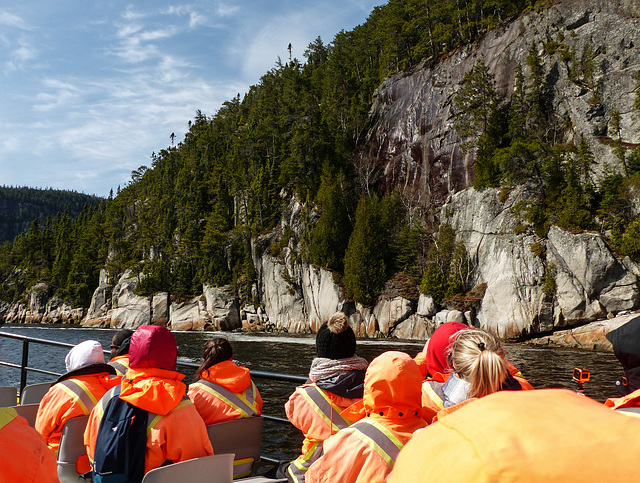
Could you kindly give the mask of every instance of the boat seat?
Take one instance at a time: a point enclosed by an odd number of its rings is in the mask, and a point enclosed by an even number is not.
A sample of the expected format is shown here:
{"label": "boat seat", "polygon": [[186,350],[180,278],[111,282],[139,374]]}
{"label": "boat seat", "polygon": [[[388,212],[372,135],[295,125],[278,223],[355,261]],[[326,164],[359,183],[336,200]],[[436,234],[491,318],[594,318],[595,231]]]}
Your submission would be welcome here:
{"label": "boat seat", "polygon": [[[57,469],[58,477],[61,483],[70,482],[77,483],[80,475],[89,470],[88,466],[89,462],[84,443],[84,433],[89,417],[90,416],[79,416],[68,420],[63,427],[57,458]],[[76,465],[80,457],[84,467],[80,467],[81,473],[76,470]]]}
{"label": "boat seat", "polygon": [[16,405],[12,406],[20,416],[25,418],[31,427],[35,427],[35,422],[39,406],[38,402],[33,404]]}
{"label": "boat seat", "polygon": [[215,454],[230,453],[235,454],[234,467],[234,479],[251,476],[255,474],[259,468],[262,445],[262,431],[264,418],[260,415],[247,418],[244,418],[207,425],[207,431]]}
{"label": "boat seat", "polygon": [[231,483],[233,480],[233,466],[234,454],[216,454],[176,463],[154,469],[145,474],[142,483],[173,483],[178,482],[201,483]]}
{"label": "boat seat", "polygon": [[17,401],[17,388],[9,386],[5,386],[0,388],[0,407],[8,407],[16,405]]}
{"label": "boat seat", "polygon": [[39,403],[47,392],[53,383],[51,382],[44,383],[33,384],[25,386],[21,393],[20,400],[20,404],[26,404]]}

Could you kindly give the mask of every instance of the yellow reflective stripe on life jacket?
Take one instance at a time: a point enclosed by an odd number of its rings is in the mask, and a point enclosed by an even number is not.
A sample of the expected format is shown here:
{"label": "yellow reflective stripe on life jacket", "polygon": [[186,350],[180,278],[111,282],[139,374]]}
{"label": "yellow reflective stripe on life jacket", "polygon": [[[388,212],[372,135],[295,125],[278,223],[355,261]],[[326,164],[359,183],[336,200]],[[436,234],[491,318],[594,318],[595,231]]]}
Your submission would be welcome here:
{"label": "yellow reflective stripe on life jacket", "polygon": [[70,396],[82,409],[84,415],[88,415],[93,407],[97,404],[97,399],[83,381],[73,378],[57,382],[57,386]]}
{"label": "yellow reflective stripe on life jacket", "polygon": [[444,409],[444,402],[441,396],[435,392],[429,381],[425,381],[422,385],[423,390],[429,397],[433,403],[437,405],[440,409]]}
{"label": "yellow reflective stripe on life jacket", "polygon": [[302,387],[301,394],[314,410],[319,417],[324,420],[331,429],[332,434],[351,425],[351,421],[342,416],[342,409],[331,401],[324,390],[314,385]]}
{"label": "yellow reflective stripe on life jacket", "polygon": [[240,412],[242,418],[247,418],[258,414],[258,408],[256,399],[257,389],[253,381],[248,388],[241,393],[235,393],[213,382],[201,379],[189,387],[197,387],[219,399],[232,408]]}
{"label": "yellow reflective stripe on life jacket", "polygon": [[8,407],[0,408],[0,429],[1,429],[12,421],[17,417],[17,413],[15,409]]}
{"label": "yellow reflective stripe on life jacket", "polygon": [[253,467],[254,458],[250,457],[234,460],[233,465],[234,466],[233,471],[233,479],[243,478],[250,475]]}
{"label": "yellow reflective stripe on life jacket", "polygon": [[116,369],[117,375],[124,377],[126,373],[129,369],[129,367],[128,363],[124,362],[124,360],[120,361],[110,361],[108,364]]}
{"label": "yellow reflective stripe on life jacket", "polygon": [[[146,434],[148,437],[152,430],[157,424],[163,416],[163,415],[156,414],[148,411],[148,416],[149,420],[148,421]],[[185,396],[180,403],[177,404],[170,412],[177,410],[193,403]]]}
{"label": "yellow reflective stripe on life jacket", "polygon": [[301,455],[288,466],[287,472],[294,482],[299,483],[304,483],[305,478],[304,475],[311,465],[313,463],[320,458],[323,452],[323,442],[318,441],[312,445],[307,453]]}
{"label": "yellow reflective stripe on life jacket", "polygon": [[344,430],[350,433],[372,448],[383,460],[393,467],[398,454],[404,445],[393,433],[381,424],[372,419],[367,418]]}

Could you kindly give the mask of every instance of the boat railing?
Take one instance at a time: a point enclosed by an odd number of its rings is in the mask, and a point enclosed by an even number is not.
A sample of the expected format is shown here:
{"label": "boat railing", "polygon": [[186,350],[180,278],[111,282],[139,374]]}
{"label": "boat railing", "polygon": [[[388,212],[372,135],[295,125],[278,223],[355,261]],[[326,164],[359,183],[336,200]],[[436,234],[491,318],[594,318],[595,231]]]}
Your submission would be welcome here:
{"label": "boat railing", "polygon": [[[39,344],[67,348],[71,349],[75,346],[69,343],[59,342],[0,331],[0,337],[20,340],[22,343],[21,364],[13,363],[0,360],[0,366],[10,367],[21,370],[19,391],[21,395],[27,383],[27,376],[29,372],[49,375],[56,378],[62,374],[34,367],[30,367],[28,361],[30,344]],[[285,382],[290,382],[296,385],[306,382],[307,378],[303,376],[266,371],[252,370],[250,372],[252,378],[262,379]],[[282,424],[290,424],[287,418],[280,417],[266,414],[262,414],[265,420],[271,421]],[[197,369],[199,364],[177,360],[177,366],[184,368]],[[264,456],[261,458],[268,462],[273,462],[278,461]],[[109,356],[110,352],[105,350],[104,353]]]}

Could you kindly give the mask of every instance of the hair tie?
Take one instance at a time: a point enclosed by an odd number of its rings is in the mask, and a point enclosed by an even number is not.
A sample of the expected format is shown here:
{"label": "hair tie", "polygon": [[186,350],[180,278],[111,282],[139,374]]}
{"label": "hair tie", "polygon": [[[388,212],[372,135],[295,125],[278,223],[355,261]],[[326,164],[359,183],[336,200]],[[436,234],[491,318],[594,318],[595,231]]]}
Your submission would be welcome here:
{"label": "hair tie", "polygon": [[485,348],[485,344],[484,342],[480,342],[477,344],[479,349],[482,351],[484,351],[486,347]]}

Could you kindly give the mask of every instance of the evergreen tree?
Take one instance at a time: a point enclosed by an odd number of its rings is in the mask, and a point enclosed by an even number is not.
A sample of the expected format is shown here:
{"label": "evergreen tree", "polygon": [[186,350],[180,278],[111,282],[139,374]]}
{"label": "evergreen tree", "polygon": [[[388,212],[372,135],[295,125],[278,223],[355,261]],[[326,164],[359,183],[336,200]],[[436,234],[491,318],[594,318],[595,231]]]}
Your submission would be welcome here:
{"label": "evergreen tree", "polygon": [[369,200],[363,195],[360,199],[356,212],[355,225],[348,244],[344,262],[344,280],[347,296],[366,305],[373,305],[386,280],[385,250],[384,245],[381,241],[383,237],[383,222],[381,214],[381,202],[375,195]]}
{"label": "evergreen tree", "polygon": [[345,254],[351,233],[352,225],[349,215],[349,204],[347,194],[349,190],[344,174],[341,172],[334,176],[329,166],[325,164],[325,168],[318,194],[318,203],[321,214],[312,232],[311,243],[309,249],[312,261],[317,264],[342,273]]}

